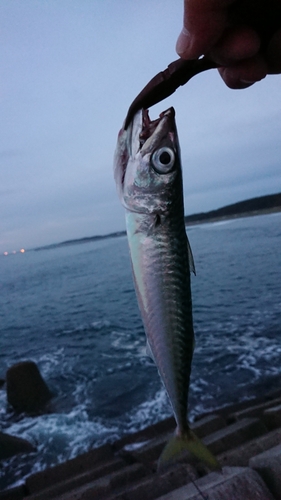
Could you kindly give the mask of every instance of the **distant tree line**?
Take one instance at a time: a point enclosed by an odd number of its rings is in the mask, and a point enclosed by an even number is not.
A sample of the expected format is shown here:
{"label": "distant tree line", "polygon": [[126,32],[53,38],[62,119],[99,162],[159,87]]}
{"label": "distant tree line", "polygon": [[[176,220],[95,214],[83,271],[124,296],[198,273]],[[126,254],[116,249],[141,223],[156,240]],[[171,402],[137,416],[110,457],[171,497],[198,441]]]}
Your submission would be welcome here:
{"label": "distant tree line", "polygon": [[216,210],[194,214],[189,216],[185,216],[185,223],[200,222],[204,220],[212,219],[221,218],[244,214],[249,214],[262,211],[270,210],[278,208],[281,210],[281,193],[269,195],[253,198],[226,206]]}

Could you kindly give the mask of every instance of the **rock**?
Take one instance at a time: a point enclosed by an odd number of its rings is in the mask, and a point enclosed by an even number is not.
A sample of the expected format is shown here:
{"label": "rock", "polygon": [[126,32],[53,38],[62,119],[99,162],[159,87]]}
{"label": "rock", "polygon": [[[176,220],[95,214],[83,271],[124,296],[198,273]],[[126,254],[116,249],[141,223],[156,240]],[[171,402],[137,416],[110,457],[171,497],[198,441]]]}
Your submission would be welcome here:
{"label": "rock", "polygon": [[37,450],[31,443],[24,439],[4,433],[0,432],[0,460],[6,459],[17,454],[22,453],[29,453]]}
{"label": "rock", "polygon": [[[178,489],[171,492],[167,495],[157,497],[157,500],[201,500],[203,497],[209,500],[275,500],[269,491],[259,475],[249,468],[231,467],[224,467],[221,472],[214,472],[195,481],[195,484],[190,483]],[[199,494],[198,487],[201,492]]]}
{"label": "rock", "polygon": [[36,413],[43,407],[52,396],[50,391],[42,377],[36,364],[31,361],[24,361],[16,364],[9,368],[6,375],[7,395],[8,402],[17,412]]}
{"label": "rock", "polygon": [[235,423],[228,426],[207,436],[203,441],[209,448],[213,454],[217,454],[225,452],[225,451],[243,444],[247,441],[253,439],[262,435],[266,433],[266,429],[263,423],[257,418],[245,418],[240,420]]}
{"label": "rock", "polygon": [[281,398],[279,397],[274,400],[264,401],[261,403],[256,405],[252,405],[239,411],[235,412],[231,415],[228,417],[234,421],[236,421],[243,418],[252,417],[261,417],[264,411],[269,409],[274,406],[276,406],[281,404]]}
{"label": "rock", "polygon": [[67,482],[81,474],[86,474],[89,470],[97,468],[99,465],[109,463],[114,459],[114,455],[110,445],[106,444],[96,449],[91,450],[75,458],[59,464],[48,469],[37,472],[28,477],[25,484],[30,494],[34,495],[47,488],[63,482]]}
{"label": "rock", "polygon": [[[118,490],[125,487],[128,488],[132,484],[143,478],[146,474],[146,468],[141,464],[135,464],[128,466],[122,468],[93,481],[85,484],[66,493],[58,497],[61,500],[99,500],[107,498],[116,488]],[[33,498],[37,500],[46,500],[47,496],[36,497],[34,494]],[[114,493],[114,498],[116,498],[115,491]],[[269,500],[266,497],[265,500]]]}
{"label": "rock", "polygon": [[249,460],[258,455],[270,449],[276,445],[281,445],[281,429],[276,429],[260,437],[257,437],[239,446],[229,450],[222,454],[217,457],[220,464],[230,466],[238,466],[245,467],[249,465]]}
{"label": "rock", "polygon": [[[62,480],[57,483],[51,485],[45,489],[42,489],[42,484],[39,491],[30,495],[30,500],[38,500],[61,499],[62,494],[68,498],[68,496],[72,490],[77,490],[97,481],[97,483],[100,487],[100,476],[105,477],[114,478],[122,473],[127,464],[125,464],[123,460],[119,458],[115,458],[108,462],[95,466],[93,465],[91,469],[83,473],[70,477],[66,480]],[[29,495],[32,492],[27,488]],[[28,500],[28,496],[25,500]]]}
{"label": "rock", "polygon": [[0,499],[3,500],[21,500],[25,497],[26,493],[25,487],[23,484],[13,488],[1,491],[0,492]]}
{"label": "rock", "polygon": [[0,389],[2,389],[5,384],[5,380],[0,378]]}
{"label": "rock", "polygon": [[281,427],[281,404],[277,405],[279,406],[276,406],[266,409],[263,414],[264,420],[267,427],[271,430],[276,428]]}
{"label": "rock", "polygon": [[251,459],[249,465],[258,472],[266,484],[268,488],[274,496],[276,500],[281,500],[281,446],[280,444],[252,458]]}

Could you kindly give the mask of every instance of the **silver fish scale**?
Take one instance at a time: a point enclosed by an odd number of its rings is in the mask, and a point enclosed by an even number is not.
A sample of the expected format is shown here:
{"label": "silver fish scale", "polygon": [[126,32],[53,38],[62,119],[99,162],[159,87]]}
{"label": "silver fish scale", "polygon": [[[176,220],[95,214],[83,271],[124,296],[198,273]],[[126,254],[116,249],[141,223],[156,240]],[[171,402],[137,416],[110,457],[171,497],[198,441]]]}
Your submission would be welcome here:
{"label": "silver fish scale", "polygon": [[161,222],[151,229],[151,216],[128,213],[126,218],[131,220],[127,225],[129,243],[134,274],[134,279],[140,308],[148,342],[160,374],[170,399],[179,429],[182,433],[186,428],[187,406],[188,391],[194,340],[190,283],[190,275],[188,258],[187,239],[184,226],[183,209],[180,199],[173,211],[161,218]]}

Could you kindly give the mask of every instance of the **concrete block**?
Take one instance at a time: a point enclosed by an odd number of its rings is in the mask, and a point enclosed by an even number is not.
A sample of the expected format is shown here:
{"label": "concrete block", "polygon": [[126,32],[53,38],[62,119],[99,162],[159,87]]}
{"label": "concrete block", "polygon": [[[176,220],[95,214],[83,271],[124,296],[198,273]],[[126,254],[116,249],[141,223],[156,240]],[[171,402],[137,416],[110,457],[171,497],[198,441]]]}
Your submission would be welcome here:
{"label": "concrete block", "polygon": [[248,468],[230,467],[224,467],[221,473],[212,473],[200,479],[195,481],[195,484],[189,484],[171,492],[166,495],[158,497],[157,500],[202,500],[202,495],[209,500],[274,500],[274,498],[258,474],[254,471]]}
{"label": "concrete block", "polygon": [[[135,446],[135,448],[145,445],[150,441],[154,439],[161,439],[161,435],[165,436],[164,441],[168,439],[168,435],[173,433],[176,427],[174,417],[170,417],[136,433],[130,434],[116,442],[113,446],[116,451],[123,449],[130,449],[130,445]],[[219,415],[213,415],[213,414],[202,418],[194,423],[191,424],[191,427],[199,438],[203,437],[224,427],[226,424],[225,420]]]}
{"label": "concrete block", "polygon": [[215,415],[209,415],[198,420],[190,425],[191,428],[194,432],[200,439],[204,437],[225,427],[226,427],[226,423],[224,418],[219,415],[213,414]]}
{"label": "concrete block", "polygon": [[[258,419],[244,419],[233,424],[223,428],[213,433],[202,439],[211,451],[216,455],[239,445],[266,432],[266,429],[263,423]],[[171,434],[167,435],[163,435],[156,439],[147,442],[127,445],[123,448],[121,456],[123,456],[128,460],[141,462],[147,465],[150,464],[150,465],[158,459],[165,445]],[[188,453],[182,456],[182,460],[194,462],[192,458]]]}
{"label": "concrete block", "polygon": [[267,409],[281,404],[281,399],[280,397],[273,400],[262,402],[264,403],[253,405],[229,415],[229,419],[236,421],[243,418],[250,417],[261,417],[265,409],[266,410]]}
{"label": "concrete block", "polygon": [[281,403],[280,405],[273,407],[270,408],[264,411],[263,415],[263,419],[268,429],[272,430],[272,429],[281,427]]}
{"label": "concrete block", "polygon": [[236,466],[245,467],[249,465],[249,460],[253,457],[273,447],[278,444],[281,444],[281,429],[276,429],[262,436],[249,441],[236,448],[227,451],[217,457],[219,462],[223,466]]}
{"label": "concrete block", "polygon": [[196,480],[198,477],[196,470],[191,466],[179,465],[178,466],[171,468],[163,474],[154,474],[147,477],[130,487],[127,486],[125,490],[120,491],[119,493],[109,497],[106,497],[106,500],[144,500],[152,500],[186,484],[192,480]]}
{"label": "concrete block", "polygon": [[[131,483],[140,479],[146,474],[146,469],[140,464],[135,464],[128,467],[126,467],[118,471],[76,489],[68,492],[58,497],[57,500],[100,500],[113,494],[114,490],[125,486],[127,487]],[[29,497],[25,500],[31,500]]]}
{"label": "concrete block", "polygon": [[127,445],[121,450],[120,455],[125,459],[130,462],[135,462],[133,461],[141,462],[148,466],[158,459],[171,434],[166,435],[161,435],[157,438],[141,443],[132,443]]}
{"label": "concrete block", "polygon": [[74,475],[73,477],[58,483],[57,482],[52,485],[48,488],[44,489],[39,492],[25,498],[28,500],[41,500],[52,499],[57,497],[69,491],[76,489],[85,484],[90,483],[98,479],[108,475],[120,469],[126,465],[120,458],[117,458],[105,463],[83,473],[78,475]]}
{"label": "concrete block", "polygon": [[22,500],[26,492],[24,485],[21,485],[16,487],[1,491],[0,492],[0,499],[3,500]]}
{"label": "concrete block", "polygon": [[125,436],[113,444],[114,450],[118,451],[119,450],[132,443],[141,443],[146,442],[152,439],[159,437],[159,435],[164,434],[172,433],[176,426],[175,422],[174,417],[170,417],[139,431]]}
{"label": "concrete block", "polygon": [[[128,460],[142,462],[146,464],[150,464],[158,459],[165,445],[172,434],[167,432],[161,434],[153,439],[150,439],[146,441],[136,441],[128,443],[122,448],[121,455]],[[217,415],[209,415],[192,424],[190,426],[197,436],[201,438],[218,430],[226,426],[225,420],[221,417]]]}
{"label": "concrete block", "polygon": [[[274,399],[281,398],[281,389],[271,391],[267,392],[266,396],[256,397],[250,400],[245,400],[228,405],[217,409],[215,412],[225,418],[227,423],[233,423],[230,417],[235,413],[241,410],[248,408],[253,405],[261,404],[267,401],[273,401]],[[275,386],[279,384],[279,377],[276,377],[276,382]],[[213,413],[211,410],[207,415]]]}
{"label": "concrete block", "polygon": [[94,465],[106,460],[111,461],[114,457],[114,455],[110,445],[105,445],[103,446],[92,450],[75,458],[48,469],[39,472],[32,475],[27,478],[25,483],[29,494],[32,494],[48,487],[52,484],[61,482],[86,471],[94,467]]}
{"label": "concrete block", "polygon": [[264,425],[259,419],[255,418],[245,418],[218,431],[203,439],[203,441],[215,455],[216,455],[230,449],[242,444],[247,441],[252,439],[265,433],[267,429]]}
{"label": "concrete block", "polygon": [[277,500],[281,500],[281,443],[279,445],[254,457],[250,461],[250,466],[258,472],[261,476],[269,489]]}

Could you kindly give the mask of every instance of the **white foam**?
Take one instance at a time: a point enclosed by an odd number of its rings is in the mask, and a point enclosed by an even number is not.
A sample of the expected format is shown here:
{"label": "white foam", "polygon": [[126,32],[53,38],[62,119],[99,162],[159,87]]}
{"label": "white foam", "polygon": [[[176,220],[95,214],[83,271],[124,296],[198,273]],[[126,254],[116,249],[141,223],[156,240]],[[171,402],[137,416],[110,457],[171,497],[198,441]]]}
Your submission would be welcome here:
{"label": "white foam", "polygon": [[[51,353],[49,352],[40,356],[38,360],[38,363],[41,369],[41,365],[42,367],[42,374],[44,377],[48,377],[50,375],[54,372],[55,367],[62,365],[62,364],[65,360],[65,350],[63,347],[56,350],[57,351]],[[33,360],[36,362],[37,364],[37,360]]]}
{"label": "white foam", "polygon": [[0,392],[0,418],[2,421],[2,417],[4,418],[6,414],[6,403],[7,405],[6,391],[1,389]]}
{"label": "white foam", "polygon": [[99,420],[90,421],[86,411],[80,407],[77,407],[68,414],[59,414],[43,415],[36,418],[26,417],[20,421],[12,424],[5,431],[12,435],[19,436],[27,440],[37,447],[36,460],[32,467],[32,473],[57,464],[61,462],[75,457],[93,447],[99,446],[105,442],[112,436],[118,436],[118,429],[117,425],[107,426]]}
{"label": "white foam", "polygon": [[134,443],[128,444],[123,447],[124,450],[127,451],[132,451],[137,450],[142,447],[149,443],[151,441],[147,440],[145,441]]}
{"label": "white foam", "polygon": [[91,323],[91,325],[95,330],[99,330],[105,327],[109,327],[111,325],[110,321],[106,320],[101,320],[99,321],[95,321]]}
{"label": "white foam", "polygon": [[172,410],[166,391],[165,391],[164,387],[158,391],[153,398],[140,404],[139,406],[130,413],[128,422],[125,431],[128,432],[135,432],[144,428],[147,426],[152,424],[167,417],[171,416]]}

